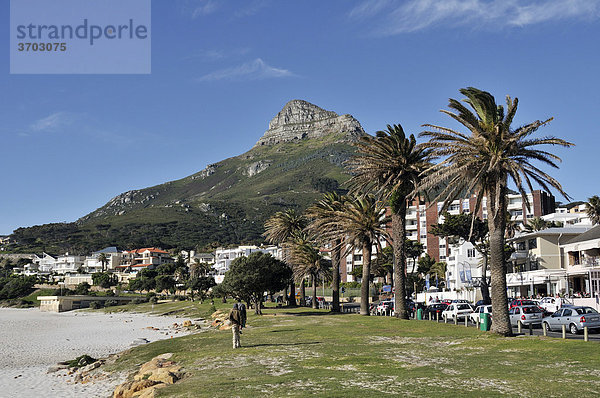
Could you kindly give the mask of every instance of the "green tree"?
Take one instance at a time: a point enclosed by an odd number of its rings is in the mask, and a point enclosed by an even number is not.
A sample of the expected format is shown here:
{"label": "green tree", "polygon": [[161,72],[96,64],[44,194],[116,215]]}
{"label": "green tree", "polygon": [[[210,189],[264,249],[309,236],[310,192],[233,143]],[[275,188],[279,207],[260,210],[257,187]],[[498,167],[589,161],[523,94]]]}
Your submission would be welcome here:
{"label": "green tree", "polygon": [[160,292],[167,291],[173,293],[176,283],[175,279],[172,276],[168,275],[158,275],[155,279],[155,288],[157,292],[158,293],[162,293]]}
{"label": "green tree", "polygon": [[466,98],[463,103],[451,98],[448,107],[454,111],[441,110],[468,129],[470,133],[463,133],[448,128],[427,124],[423,126],[432,129],[421,134],[431,140],[424,145],[444,160],[432,167],[420,186],[423,190],[443,185],[434,201],[444,201],[444,208],[461,195],[474,192],[477,196],[474,215],[480,210],[483,197],[487,197],[488,222],[490,246],[491,295],[494,316],[493,331],[502,335],[512,335],[507,306],[506,279],[507,266],[504,257],[508,185],[510,179],[529,208],[529,203],[525,189],[533,190],[532,182],[536,183],[546,190],[551,186],[568,198],[558,181],[531,163],[536,160],[555,168],[558,157],[548,151],[537,149],[540,145],[573,146],[568,142],[554,137],[532,138],[532,134],[552,120],[538,121],[513,129],[511,125],[517,110],[518,100],[507,97],[507,108],[497,105],[495,99],[490,93],[472,87],[459,90]]}
{"label": "green tree", "polygon": [[101,272],[105,272],[106,265],[108,262],[108,258],[105,253],[100,253],[97,260],[101,263]]}
{"label": "green tree", "polygon": [[430,233],[436,236],[446,238],[448,245],[459,245],[465,242],[469,242],[482,257],[482,277],[480,286],[482,297],[485,302],[491,302],[487,274],[489,254],[488,225],[479,218],[465,213],[453,215],[446,212],[443,214],[444,222],[440,224],[434,225],[430,228]]}
{"label": "green tree", "polygon": [[105,272],[99,272],[101,273],[96,273],[92,274],[92,280],[94,285],[99,286],[103,288],[110,288],[111,286],[115,286],[118,282],[118,280],[116,276],[111,273]]}
{"label": "green tree", "polygon": [[[283,259],[285,263],[288,263],[286,246],[295,238],[293,237],[302,231],[307,225],[307,221],[304,215],[298,213],[293,209],[289,209],[285,211],[276,213],[265,222],[265,232],[263,235],[270,243],[283,245]],[[296,305],[295,290],[295,286],[292,279],[290,287],[290,293],[288,299],[289,304],[294,306]]]}
{"label": "green tree", "polygon": [[385,209],[380,201],[376,200],[371,194],[363,197],[350,197],[345,200],[343,208],[335,213],[336,222],[324,225],[320,233],[323,238],[329,240],[337,239],[343,235],[342,247],[346,247],[346,254],[356,249],[362,250],[363,266],[361,289],[361,302],[360,315],[370,316],[369,307],[369,283],[371,272],[371,258],[373,245],[379,245],[380,238],[389,239],[386,229],[387,216],[385,218]]}
{"label": "green tree", "polygon": [[317,308],[317,281],[320,279],[327,281],[331,280],[331,261],[324,258],[316,247],[308,240],[303,240],[298,242],[292,247],[290,259],[293,265],[293,274],[296,279],[303,282],[304,277],[310,277],[313,289],[312,294],[312,308]]}
{"label": "green tree", "polygon": [[254,303],[256,314],[262,314],[261,307],[263,295],[265,292],[281,290],[288,284],[292,276],[292,272],[289,266],[269,254],[260,252],[255,252],[246,257],[241,257],[237,258],[231,263],[230,270],[226,273],[222,285],[222,289],[228,293],[245,301]]}
{"label": "green tree", "polygon": [[[325,194],[317,203],[307,209],[307,214],[311,221],[308,228],[315,237],[319,238],[321,230],[336,224],[336,216],[338,212],[343,210],[345,197],[333,192]],[[330,241],[325,243],[329,243],[331,247],[332,277],[332,312],[340,312],[340,267],[342,250],[343,234],[336,237],[332,237]]]}
{"label": "green tree", "polygon": [[209,290],[216,285],[215,281],[213,277],[205,276],[198,276],[200,277],[191,278],[187,281],[186,286],[187,289],[190,289],[191,292],[192,302],[194,299],[195,292],[199,298],[201,302],[206,298]]}
{"label": "green tree", "polygon": [[80,295],[88,295],[89,293],[90,287],[91,287],[88,282],[82,282],[78,284],[75,289],[75,294]]}
{"label": "green tree", "polygon": [[586,204],[586,212],[592,223],[596,225],[600,224],[600,196],[594,195],[588,199],[588,201]]}
{"label": "green tree", "polygon": [[411,273],[414,273],[416,264],[417,264],[417,260],[424,252],[424,245],[418,241],[410,239],[406,239],[405,244],[405,249],[407,258],[412,258],[412,269]]}
{"label": "green tree", "polygon": [[381,199],[387,201],[391,208],[392,234],[391,239],[394,250],[394,282],[396,291],[395,300],[395,315],[401,318],[408,319],[405,297],[406,287],[406,252],[404,247],[406,235],[406,222],[407,202],[415,196],[424,172],[428,167],[431,160],[431,151],[416,144],[414,135],[406,136],[400,124],[391,126],[387,125],[387,131],[378,131],[375,136],[363,136],[357,144],[357,154],[347,162],[348,168],[353,177],[349,181],[351,192],[358,193],[370,192],[374,193]]}

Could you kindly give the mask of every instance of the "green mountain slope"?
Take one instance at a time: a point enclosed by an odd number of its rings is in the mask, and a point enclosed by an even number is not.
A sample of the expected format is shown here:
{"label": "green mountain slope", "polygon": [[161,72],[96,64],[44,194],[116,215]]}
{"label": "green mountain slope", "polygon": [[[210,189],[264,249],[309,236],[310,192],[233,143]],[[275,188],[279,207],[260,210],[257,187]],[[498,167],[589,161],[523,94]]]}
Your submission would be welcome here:
{"label": "green mountain slope", "polygon": [[334,189],[348,178],[343,169],[343,163],[353,152],[352,142],[364,132],[357,121],[348,115],[339,116],[303,101],[293,100],[271,121],[269,129],[254,147],[244,154],[210,165],[200,172],[182,179],[143,189],[126,192],[114,198],[102,207],[73,223],[44,225],[16,230],[13,236],[19,243],[21,251],[44,251],[56,253],[67,250],[82,253],[110,245],[126,248],[145,246],[159,246],[165,248],[192,248],[203,249],[220,245],[262,242],[263,223],[274,212],[292,207],[303,210],[326,190]]}

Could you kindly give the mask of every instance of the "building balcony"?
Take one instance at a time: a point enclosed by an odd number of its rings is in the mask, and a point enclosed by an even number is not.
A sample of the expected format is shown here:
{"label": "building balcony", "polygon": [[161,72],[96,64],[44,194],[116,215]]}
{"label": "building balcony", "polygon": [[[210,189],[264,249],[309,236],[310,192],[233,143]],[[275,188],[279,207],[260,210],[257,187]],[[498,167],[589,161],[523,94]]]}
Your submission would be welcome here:
{"label": "building balcony", "polygon": [[413,224],[406,224],[406,230],[417,230],[418,226],[419,225],[415,223]]}
{"label": "building balcony", "polygon": [[598,257],[587,257],[582,260],[577,261],[576,260],[574,264],[570,264],[570,266],[575,267],[596,267],[600,266],[600,256]]}

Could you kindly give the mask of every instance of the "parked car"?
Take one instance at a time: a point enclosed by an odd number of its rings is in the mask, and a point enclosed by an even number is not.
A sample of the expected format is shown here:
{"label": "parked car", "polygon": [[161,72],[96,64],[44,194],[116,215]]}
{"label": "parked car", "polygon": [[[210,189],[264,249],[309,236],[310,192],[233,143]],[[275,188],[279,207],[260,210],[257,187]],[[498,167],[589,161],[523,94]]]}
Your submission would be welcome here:
{"label": "parked car", "polygon": [[530,324],[537,325],[535,324],[541,325],[543,316],[543,310],[536,305],[525,305],[521,306],[515,306],[509,310],[509,314],[511,325],[516,326],[519,321],[525,326],[529,326]]}
{"label": "parked car", "polygon": [[572,307],[567,307],[559,309],[550,316],[543,318],[543,322],[549,331],[561,329],[564,324],[572,334],[577,334],[586,326],[590,329],[600,329],[600,314],[595,309],[585,306],[576,306]]}
{"label": "parked car", "polygon": [[448,320],[452,320],[456,319],[458,320],[463,319],[473,312],[473,308],[470,304],[466,303],[451,303],[442,313],[443,319]]}
{"label": "parked car", "polygon": [[529,306],[533,305],[534,306],[538,306],[538,303],[532,300],[528,299],[514,299],[509,305],[509,309],[519,306]]}
{"label": "parked car", "polygon": [[490,314],[490,318],[491,317],[492,311],[492,305],[481,305],[477,307],[476,307],[474,311],[474,312],[469,315],[470,320],[474,323],[477,323],[477,319],[479,319],[481,315],[481,314],[485,313]]}
{"label": "parked car", "polygon": [[379,303],[375,309],[376,316],[377,315],[384,315],[394,310],[394,300],[384,300]]}
{"label": "parked car", "polygon": [[443,311],[447,309],[448,305],[449,304],[439,303],[435,303],[437,304],[432,304],[426,307],[424,311],[424,315],[427,319],[428,318],[430,313],[432,318],[433,319],[437,319],[438,313],[441,319]]}
{"label": "parked car", "polygon": [[567,306],[573,305],[564,298],[546,297],[540,300],[539,306],[543,309],[550,314],[553,314],[561,308]]}

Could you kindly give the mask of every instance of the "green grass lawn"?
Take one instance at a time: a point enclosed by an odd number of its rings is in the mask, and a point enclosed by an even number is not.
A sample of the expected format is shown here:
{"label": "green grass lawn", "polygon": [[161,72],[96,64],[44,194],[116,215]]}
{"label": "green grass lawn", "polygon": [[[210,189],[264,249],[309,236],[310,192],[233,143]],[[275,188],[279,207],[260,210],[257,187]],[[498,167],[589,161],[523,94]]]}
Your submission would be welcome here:
{"label": "green grass lawn", "polygon": [[[248,326],[242,333],[242,349],[231,349],[231,331],[212,331],[153,343],[132,349],[109,369],[134,371],[144,362],[161,353],[174,352],[174,359],[184,366],[189,376],[171,387],[158,390],[158,397],[271,397],[294,396],[358,397],[405,396],[517,396],[521,397],[596,396],[600,388],[600,345],[596,343],[529,336],[506,338],[462,326],[439,324],[426,321],[406,321],[383,317],[363,317],[353,314],[331,315],[325,310],[270,308],[260,317],[249,313]],[[174,302],[155,305],[153,310],[150,305],[137,306],[136,310],[158,313],[186,313],[191,317],[207,314],[209,303]],[[231,304],[218,303],[216,307],[229,308]]]}

